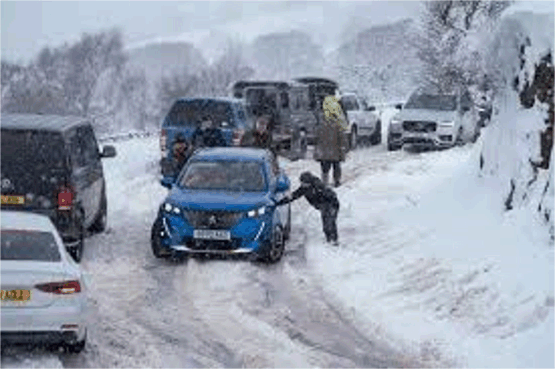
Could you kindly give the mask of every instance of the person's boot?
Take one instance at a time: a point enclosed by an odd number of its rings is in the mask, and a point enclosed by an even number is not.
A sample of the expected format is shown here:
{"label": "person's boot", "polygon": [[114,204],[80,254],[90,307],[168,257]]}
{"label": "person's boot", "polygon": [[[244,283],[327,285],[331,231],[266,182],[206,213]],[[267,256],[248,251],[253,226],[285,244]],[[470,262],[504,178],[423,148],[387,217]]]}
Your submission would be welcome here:
{"label": "person's boot", "polygon": [[322,173],[322,181],[326,187],[327,185],[328,187],[328,182],[329,172],[325,172],[327,173]]}

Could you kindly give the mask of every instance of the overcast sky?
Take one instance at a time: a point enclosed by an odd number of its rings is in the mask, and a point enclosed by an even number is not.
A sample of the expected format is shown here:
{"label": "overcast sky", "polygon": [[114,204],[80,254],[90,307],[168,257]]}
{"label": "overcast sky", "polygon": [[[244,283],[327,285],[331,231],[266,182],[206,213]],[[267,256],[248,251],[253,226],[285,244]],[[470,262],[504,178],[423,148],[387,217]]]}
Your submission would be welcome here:
{"label": "overcast sky", "polygon": [[329,43],[336,41],[338,36],[348,25],[368,26],[390,22],[403,18],[415,16],[419,8],[419,3],[415,1],[370,1],[366,2],[326,1],[322,2],[306,1],[271,2],[267,1],[226,2],[177,2],[132,1],[128,2],[106,1],[63,1],[59,2],[25,1],[7,1],[1,0],[1,56],[3,60],[26,63],[45,46],[56,46],[78,40],[82,32],[92,32],[117,26],[124,32],[126,45],[138,45],[149,40],[188,40],[207,31],[219,31],[250,42],[257,35],[282,29],[299,28],[309,30],[314,33],[319,41]]}

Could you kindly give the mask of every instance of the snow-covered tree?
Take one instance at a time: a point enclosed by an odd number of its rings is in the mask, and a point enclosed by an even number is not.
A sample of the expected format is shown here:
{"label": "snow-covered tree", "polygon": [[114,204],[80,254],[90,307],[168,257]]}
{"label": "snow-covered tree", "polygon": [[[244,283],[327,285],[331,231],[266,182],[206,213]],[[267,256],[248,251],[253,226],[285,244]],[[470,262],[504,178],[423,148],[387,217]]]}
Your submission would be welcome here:
{"label": "snow-covered tree", "polygon": [[322,47],[314,42],[309,34],[299,31],[289,31],[291,32],[273,33],[260,36],[255,39],[252,45],[252,59],[254,60],[258,78],[279,79],[288,79],[294,77],[308,75],[318,75],[322,73],[324,62],[324,57]]}
{"label": "snow-covered tree", "polygon": [[458,86],[476,86],[483,83],[482,79],[486,75],[483,62],[484,46],[487,42],[487,35],[491,34],[492,28],[502,11],[512,4],[508,1],[460,0],[424,1],[420,22],[420,30],[414,39],[418,50],[417,54],[423,65],[418,82],[422,85],[429,85],[443,91],[448,91]]}

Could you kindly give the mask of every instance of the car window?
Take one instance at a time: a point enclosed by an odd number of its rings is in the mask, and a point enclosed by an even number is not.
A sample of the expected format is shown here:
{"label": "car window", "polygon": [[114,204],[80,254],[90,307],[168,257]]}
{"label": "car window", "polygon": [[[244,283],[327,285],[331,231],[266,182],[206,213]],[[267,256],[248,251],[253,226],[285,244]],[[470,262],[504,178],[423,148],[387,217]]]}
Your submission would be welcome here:
{"label": "car window", "polygon": [[347,111],[359,110],[358,109],[358,105],[355,98],[352,96],[344,96],[342,100],[342,105],[344,106],[344,110]]}
{"label": "car window", "polygon": [[415,94],[410,97],[404,108],[409,109],[424,109],[446,111],[452,111],[456,110],[457,104],[456,100],[456,96],[452,95],[439,95],[419,94]]}
{"label": "car window", "polygon": [[10,176],[16,178],[31,173],[36,177],[44,175],[48,176],[54,171],[63,171],[67,170],[67,157],[63,138],[60,133],[26,130],[1,129],[1,171],[3,176]]}
{"label": "car window", "polygon": [[82,126],[84,127],[79,127],[78,132],[79,139],[82,146],[82,150],[83,160],[86,165],[90,165],[98,162],[99,158],[99,152],[97,144],[92,127],[88,126]]}
{"label": "car window", "polygon": [[256,161],[233,161],[229,160],[209,161],[199,161],[190,162],[179,181],[180,186],[186,189],[201,190],[216,190],[235,191],[258,192],[267,190],[267,185],[262,164]]}
{"label": "car window", "polygon": [[230,103],[222,101],[206,100],[193,100],[191,101],[179,101],[175,103],[168,114],[167,119],[171,125],[176,126],[191,127],[196,128],[204,121],[209,119],[215,124],[220,127],[224,121],[231,125],[234,120],[232,118],[232,112]]}
{"label": "car window", "polygon": [[48,262],[55,262],[61,260],[59,248],[53,235],[48,232],[32,231],[10,230],[1,230],[1,260],[41,261]]}
{"label": "car window", "polygon": [[69,149],[72,161],[73,168],[81,168],[86,166],[86,162],[85,148],[83,145],[77,130],[73,130],[68,133]]}

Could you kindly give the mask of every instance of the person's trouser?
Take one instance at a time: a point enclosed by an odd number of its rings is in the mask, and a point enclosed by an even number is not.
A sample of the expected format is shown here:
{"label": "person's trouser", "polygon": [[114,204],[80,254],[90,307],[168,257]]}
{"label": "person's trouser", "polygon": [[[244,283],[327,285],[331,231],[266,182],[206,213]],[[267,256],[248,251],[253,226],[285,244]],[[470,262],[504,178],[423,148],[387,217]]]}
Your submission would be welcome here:
{"label": "person's trouser", "polygon": [[321,212],[324,233],[328,242],[333,241],[337,241],[338,239],[337,226],[336,222],[339,209],[339,204],[327,204],[322,207]]}
{"label": "person's trouser", "polygon": [[335,186],[340,184],[341,176],[341,169],[340,162],[338,161],[321,161],[322,180],[327,187],[328,183],[328,178],[331,167],[333,164],[333,172],[334,182]]}

